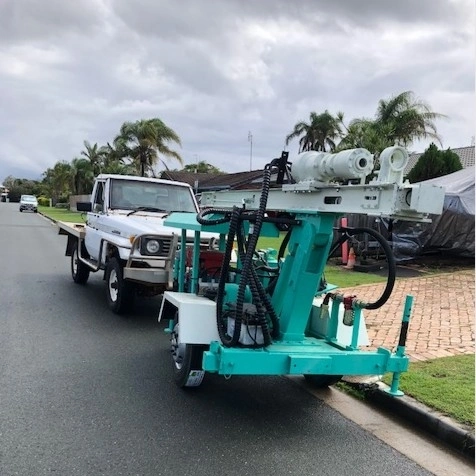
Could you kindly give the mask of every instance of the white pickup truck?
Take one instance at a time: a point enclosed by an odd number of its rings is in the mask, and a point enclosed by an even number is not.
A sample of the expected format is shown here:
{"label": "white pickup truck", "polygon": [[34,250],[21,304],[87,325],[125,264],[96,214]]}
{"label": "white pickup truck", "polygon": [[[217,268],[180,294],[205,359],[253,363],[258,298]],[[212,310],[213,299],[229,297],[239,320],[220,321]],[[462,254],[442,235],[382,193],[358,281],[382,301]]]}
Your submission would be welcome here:
{"label": "white pickup truck", "polygon": [[[87,212],[86,224],[80,223],[58,222],[59,234],[67,235],[66,256],[71,256],[71,272],[74,283],[85,284],[89,277],[90,272],[104,271],[104,278],[107,284],[107,302],[113,312],[120,313],[131,309],[136,295],[153,296],[174,289],[174,263],[180,240],[179,232],[175,229],[163,225],[164,219],[172,212],[199,212],[192,188],[188,184],[152,178],[107,174],[102,174],[96,178],[90,202],[78,202],[77,207],[78,211]],[[211,249],[215,246],[216,234],[202,233],[200,238],[203,249]],[[187,239],[187,243],[193,244],[194,237],[193,232]]]}

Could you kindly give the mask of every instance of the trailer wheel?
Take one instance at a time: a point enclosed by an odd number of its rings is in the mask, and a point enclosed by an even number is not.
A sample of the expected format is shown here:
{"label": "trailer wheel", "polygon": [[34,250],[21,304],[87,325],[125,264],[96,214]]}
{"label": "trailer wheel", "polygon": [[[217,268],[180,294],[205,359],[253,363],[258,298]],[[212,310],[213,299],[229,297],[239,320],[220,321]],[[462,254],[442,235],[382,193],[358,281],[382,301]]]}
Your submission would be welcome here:
{"label": "trailer wheel", "polygon": [[106,290],[106,295],[109,308],[116,314],[121,314],[128,310],[132,307],[135,295],[133,285],[123,279],[123,269],[118,259],[116,258],[111,258],[107,263],[105,275],[107,287]]}
{"label": "trailer wheel", "polygon": [[85,264],[79,260],[79,246],[81,246],[79,241],[77,241],[76,245],[73,250],[71,256],[71,268],[72,278],[75,283],[80,284],[85,284],[89,277],[90,272],[90,268]]}
{"label": "trailer wheel", "polygon": [[206,346],[201,345],[185,344],[178,343],[178,337],[179,325],[176,317],[174,327],[171,336],[171,352],[173,361],[174,379],[175,383],[181,388],[188,387],[198,387],[202,382],[204,375],[202,368],[202,357]]}
{"label": "trailer wheel", "polygon": [[338,382],[342,379],[342,376],[336,375],[304,375],[305,379],[309,385],[315,388],[323,388],[328,387]]}

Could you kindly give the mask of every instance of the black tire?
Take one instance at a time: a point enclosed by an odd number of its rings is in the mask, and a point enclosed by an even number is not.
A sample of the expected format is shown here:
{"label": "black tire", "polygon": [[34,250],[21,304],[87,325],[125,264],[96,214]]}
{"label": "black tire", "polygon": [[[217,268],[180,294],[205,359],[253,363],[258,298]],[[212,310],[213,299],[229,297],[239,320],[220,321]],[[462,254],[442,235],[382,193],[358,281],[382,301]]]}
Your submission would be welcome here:
{"label": "black tire", "polygon": [[304,375],[305,379],[309,385],[315,388],[325,388],[330,386],[338,382],[342,379],[342,376],[336,375]]}
{"label": "black tire", "polygon": [[20,208],[19,211],[22,212],[23,212],[23,209]]}
{"label": "black tire", "polygon": [[[78,240],[75,246],[72,253],[71,258],[71,272],[73,281],[78,284],[85,284],[88,280],[90,272],[90,268],[85,264],[79,260],[79,252],[78,254],[80,244]],[[83,245],[82,252],[82,256],[86,256],[85,250]]]}
{"label": "black tire", "polygon": [[188,344],[178,344],[178,325],[177,320],[171,335],[171,351],[173,366],[174,378],[175,384],[181,388],[197,387],[202,383],[203,377],[202,373],[194,375],[194,372],[202,372],[202,361],[203,353],[207,346]]}
{"label": "black tire", "polygon": [[133,306],[135,296],[133,284],[124,280],[123,277],[123,267],[117,258],[111,258],[107,263],[105,275],[106,283],[106,294],[108,305],[112,312],[117,314],[121,314],[131,309]]}

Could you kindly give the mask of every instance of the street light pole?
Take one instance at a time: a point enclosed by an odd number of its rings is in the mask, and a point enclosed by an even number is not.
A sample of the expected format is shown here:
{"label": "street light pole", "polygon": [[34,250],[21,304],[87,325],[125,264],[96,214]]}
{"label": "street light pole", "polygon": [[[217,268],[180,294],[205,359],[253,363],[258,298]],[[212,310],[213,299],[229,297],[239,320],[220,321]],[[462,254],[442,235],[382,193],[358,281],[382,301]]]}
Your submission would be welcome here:
{"label": "street light pole", "polygon": [[195,173],[198,173],[198,162],[199,162],[198,158],[198,154],[194,154],[196,164],[195,169]]}
{"label": "street light pole", "polygon": [[253,140],[253,136],[251,132],[252,131],[249,131],[248,136],[248,140],[250,143],[250,172],[252,169],[252,156]]}

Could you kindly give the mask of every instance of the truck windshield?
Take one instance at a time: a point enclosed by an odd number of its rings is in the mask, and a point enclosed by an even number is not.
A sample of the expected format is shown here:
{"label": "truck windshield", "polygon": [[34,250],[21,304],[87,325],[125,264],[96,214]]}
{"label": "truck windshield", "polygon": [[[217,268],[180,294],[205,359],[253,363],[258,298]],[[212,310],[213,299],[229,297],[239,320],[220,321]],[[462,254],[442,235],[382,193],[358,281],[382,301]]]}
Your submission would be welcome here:
{"label": "truck windshield", "polygon": [[135,210],[163,211],[165,214],[172,211],[191,212],[196,212],[198,211],[189,188],[177,185],[154,182],[127,180],[111,180],[111,187],[110,208],[114,209]]}

